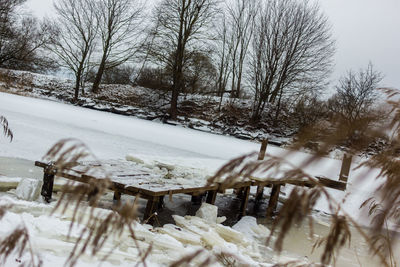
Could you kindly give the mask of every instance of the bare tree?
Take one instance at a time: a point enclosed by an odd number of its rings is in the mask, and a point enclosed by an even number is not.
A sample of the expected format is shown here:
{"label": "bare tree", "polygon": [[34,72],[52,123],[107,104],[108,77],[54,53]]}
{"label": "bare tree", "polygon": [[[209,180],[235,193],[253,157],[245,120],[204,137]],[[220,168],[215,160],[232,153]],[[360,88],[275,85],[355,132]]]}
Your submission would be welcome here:
{"label": "bare tree", "polygon": [[221,97],[221,101],[223,96],[226,91],[227,83],[232,71],[230,67],[231,66],[232,46],[228,45],[228,25],[227,19],[225,14],[223,14],[220,22],[216,24],[217,38],[215,48],[217,57],[216,61],[218,73],[216,83],[217,95]]}
{"label": "bare tree", "polygon": [[97,93],[105,70],[114,68],[124,63],[131,58],[137,48],[137,46],[140,30],[140,20],[143,6],[138,0],[101,0],[97,2],[95,14],[96,12],[102,47],[102,53],[96,76],[92,88],[93,93]]}
{"label": "bare tree", "polygon": [[230,59],[231,61],[231,80],[232,84],[231,89],[231,98],[239,98],[241,91],[244,68],[248,50],[252,39],[254,28],[256,15],[260,8],[259,1],[255,0],[234,0],[226,2],[228,12],[227,19],[230,26],[228,32],[229,37],[225,40],[228,44],[231,55]]}
{"label": "bare tree", "polygon": [[188,61],[184,70],[185,84],[185,93],[193,93],[207,94],[211,93],[214,89],[214,83],[210,83],[210,81],[215,81],[216,74],[216,70],[211,57],[209,54],[201,52],[197,52],[192,54],[192,55]]}
{"label": "bare tree", "polygon": [[17,7],[21,6],[22,4],[26,2],[26,0],[0,0],[0,22],[2,33],[3,34],[8,30],[7,26],[11,25],[13,20],[15,20],[14,14]]}
{"label": "bare tree", "polygon": [[42,55],[39,55],[39,51],[49,41],[48,28],[48,24],[39,22],[36,18],[28,15],[17,15],[18,7],[23,4],[26,0],[0,0],[0,67],[31,70],[37,70],[43,68],[48,63],[46,58]]}
{"label": "bare tree", "polygon": [[300,92],[304,93],[316,91],[324,86],[332,65],[332,58],[335,50],[327,18],[321,13],[318,5],[310,3],[306,0],[299,1],[293,0],[266,0],[261,14],[258,18],[252,48],[251,76],[254,92],[254,102],[252,116],[252,120],[258,120],[267,102],[277,105],[277,116],[283,96]]}
{"label": "bare tree", "polygon": [[[373,69],[373,66],[370,62],[366,69],[361,69],[357,72],[349,70],[346,75],[340,78],[339,83],[336,87],[336,93],[329,101],[329,108],[341,121],[341,122],[346,124],[348,129],[354,129],[354,128],[358,122],[362,122],[365,127],[369,125],[368,121],[373,120],[376,116],[372,112],[374,103],[377,99],[379,94],[377,88],[383,77],[381,74]],[[356,128],[360,128],[358,124]]]}
{"label": "bare tree", "polygon": [[184,90],[184,72],[185,64],[194,52],[201,50],[201,40],[206,38],[207,26],[215,15],[216,7],[216,0],[163,0],[155,7],[155,26],[152,32],[152,45],[149,52],[152,58],[160,62],[164,63],[166,68],[169,69],[172,77],[172,92],[170,110],[170,117],[174,120],[177,116],[177,107],[179,94]]}
{"label": "bare tree", "polygon": [[93,1],[89,0],[61,0],[53,4],[57,13],[57,34],[53,34],[52,43],[48,46],[61,60],[63,65],[70,69],[75,75],[74,100],[77,101],[79,96],[79,91],[82,86],[83,78],[88,68],[89,60],[94,49],[98,27],[97,27],[95,10]]}

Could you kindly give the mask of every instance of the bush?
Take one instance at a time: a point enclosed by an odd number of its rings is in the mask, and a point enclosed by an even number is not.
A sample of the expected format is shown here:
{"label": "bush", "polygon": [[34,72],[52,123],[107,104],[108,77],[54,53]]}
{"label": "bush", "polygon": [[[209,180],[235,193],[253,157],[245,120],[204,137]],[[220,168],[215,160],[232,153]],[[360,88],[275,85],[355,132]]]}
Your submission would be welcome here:
{"label": "bush", "polygon": [[160,68],[143,68],[138,75],[138,76],[134,82],[138,85],[144,87],[157,90],[168,91],[171,89],[172,83],[169,79],[169,77],[165,71]]}

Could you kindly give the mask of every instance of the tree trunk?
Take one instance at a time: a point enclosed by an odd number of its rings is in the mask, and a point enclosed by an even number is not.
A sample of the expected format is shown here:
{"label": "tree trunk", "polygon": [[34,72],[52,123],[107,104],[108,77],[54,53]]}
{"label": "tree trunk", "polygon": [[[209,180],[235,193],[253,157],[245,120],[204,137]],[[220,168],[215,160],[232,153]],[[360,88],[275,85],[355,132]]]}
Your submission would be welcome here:
{"label": "tree trunk", "polygon": [[179,94],[182,89],[183,69],[183,61],[185,46],[184,41],[184,35],[183,31],[184,29],[184,25],[185,9],[186,1],[182,1],[182,5],[180,13],[180,25],[176,52],[175,56],[175,60],[173,68],[173,83],[171,100],[170,109],[170,118],[174,120],[177,118],[177,112],[178,114],[177,107]]}
{"label": "tree trunk", "polygon": [[177,117],[177,106],[179,94],[179,90],[176,89],[174,85],[174,87],[172,93],[170,108],[170,118],[175,120]]}
{"label": "tree trunk", "polygon": [[280,114],[281,108],[281,103],[282,95],[283,93],[281,89],[280,94],[278,99],[278,103],[275,115],[275,117],[273,122],[273,126],[276,127],[278,126],[278,119]]}
{"label": "tree trunk", "polygon": [[171,100],[170,111],[170,118],[174,120],[177,118],[178,112],[178,98],[183,86],[183,68],[182,64],[183,60],[183,53],[180,51],[176,52],[179,54],[177,58],[178,58],[173,76],[173,84]]}
{"label": "tree trunk", "polygon": [[240,96],[241,89],[242,73],[242,66],[239,66],[239,71],[237,79],[237,83],[236,87],[235,98],[239,98]]}
{"label": "tree trunk", "polygon": [[103,74],[105,69],[105,59],[104,56],[101,62],[97,73],[92,87],[92,92],[96,94],[97,92],[98,94],[100,84],[102,79]]}
{"label": "tree trunk", "polygon": [[110,45],[111,40],[110,31],[109,34],[107,38],[103,49],[103,53],[100,65],[95,78],[92,88],[92,92],[94,93],[98,93],[100,84],[105,70],[107,58],[108,53],[111,48]]}
{"label": "tree trunk", "polygon": [[81,75],[82,75],[81,72],[83,72],[79,69],[76,75],[76,78],[74,92],[74,102],[77,102],[78,101],[80,85]]}

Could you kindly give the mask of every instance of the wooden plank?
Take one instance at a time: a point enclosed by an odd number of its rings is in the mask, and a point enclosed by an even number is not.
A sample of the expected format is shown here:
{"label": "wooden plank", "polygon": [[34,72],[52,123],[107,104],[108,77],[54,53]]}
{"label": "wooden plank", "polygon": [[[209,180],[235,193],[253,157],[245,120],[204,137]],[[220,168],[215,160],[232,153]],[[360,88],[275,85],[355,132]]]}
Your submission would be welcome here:
{"label": "wooden plank", "polygon": [[281,185],[277,184],[272,187],[272,189],[270,197],[266,214],[267,217],[271,217],[276,211],[277,206],[279,198],[280,191]]}
{"label": "wooden plank", "polygon": [[250,180],[246,180],[248,181],[241,181],[230,184],[220,184],[220,186],[218,188],[219,191],[223,191],[227,189],[240,189],[249,186],[251,186],[253,182]]}
{"label": "wooden plank", "polygon": [[40,161],[35,161],[35,166],[39,167],[44,168],[48,167],[49,165],[50,164],[46,163]]}
{"label": "wooden plank", "polygon": [[333,180],[323,177],[316,177],[319,181],[320,183],[326,187],[335,189],[343,191],[346,190],[347,183],[342,181],[337,181]]}

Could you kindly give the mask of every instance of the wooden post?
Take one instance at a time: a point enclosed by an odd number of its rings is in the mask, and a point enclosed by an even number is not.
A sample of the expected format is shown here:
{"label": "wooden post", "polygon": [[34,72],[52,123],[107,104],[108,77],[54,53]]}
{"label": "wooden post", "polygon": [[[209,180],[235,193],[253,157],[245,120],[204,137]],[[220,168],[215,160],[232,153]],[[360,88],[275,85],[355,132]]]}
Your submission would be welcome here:
{"label": "wooden post", "polygon": [[339,181],[342,181],[347,183],[351,166],[352,158],[352,156],[348,154],[345,154],[343,158],[341,169],[339,177]]}
{"label": "wooden post", "polygon": [[265,156],[266,151],[268,143],[268,139],[264,139],[262,142],[262,144],[259,152],[258,159],[259,160],[263,160]]}
{"label": "wooden post", "polygon": [[46,202],[49,203],[52,197],[53,188],[54,182],[54,178],[55,172],[52,167],[52,166],[48,165],[50,166],[45,167],[44,170],[43,185],[41,190],[41,194]]}
{"label": "wooden post", "polygon": [[[263,185],[259,185],[257,188],[257,193],[256,193],[254,209],[256,210],[258,208],[259,204],[263,197],[264,187]],[[259,152],[258,159],[259,160],[264,160],[268,143],[268,139],[266,139],[262,141],[262,144]]]}
{"label": "wooden post", "polygon": [[157,209],[160,210],[164,207],[164,197],[166,196],[160,196],[159,199]]}
{"label": "wooden post", "polygon": [[115,203],[119,203],[121,200],[121,193],[117,191],[114,191],[113,202]]}
{"label": "wooden post", "polygon": [[274,214],[276,210],[279,198],[280,191],[281,185],[279,184],[275,184],[277,185],[273,185],[269,201],[266,215],[267,217],[271,217]]}
{"label": "wooden post", "polygon": [[95,204],[93,203],[93,199],[98,193],[99,195],[99,191],[97,187],[96,187],[92,189],[88,194],[87,200],[89,201],[89,205]]}
{"label": "wooden post", "polygon": [[206,203],[214,205],[215,201],[216,201],[217,191],[218,190],[211,190],[207,192],[207,194]]}
{"label": "wooden post", "polygon": [[248,202],[248,200],[250,192],[250,186],[248,186],[244,188],[243,192],[242,199],[240,207],[239,214],[240,218],[246,215],[246,211]]}
{"label": "wooden post", "polygon": [[156,211],[160,197],[158,196],[153,196],[148,199],[145,211],[143,218],[144,221],[147,221],[147,223],[153,225],[154,221],[154,214]]}

